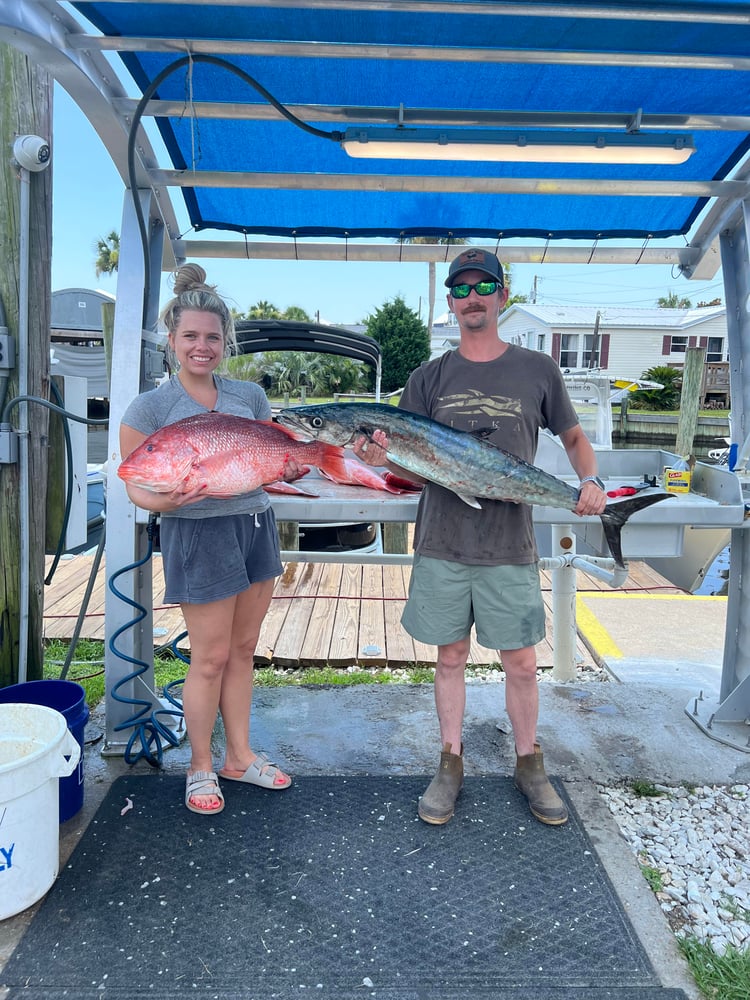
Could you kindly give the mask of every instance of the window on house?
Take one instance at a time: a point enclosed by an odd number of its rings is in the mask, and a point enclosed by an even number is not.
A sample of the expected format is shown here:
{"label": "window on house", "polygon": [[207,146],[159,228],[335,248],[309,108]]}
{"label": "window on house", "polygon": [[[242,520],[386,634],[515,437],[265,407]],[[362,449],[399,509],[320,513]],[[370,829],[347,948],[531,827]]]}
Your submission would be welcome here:
{"label": "window on house", "polygon": [[706,362],[721,362],[723,359],[723,338],[719,337],[709,337],[708,340],[706,350]]}
{"label": "window on house", "polygon": [[559,365],[562,369],[579,367],[578,360],[579,338],[578,334],[562,334]]}
{"label": "window on house", "polygon": [[688,344],[688,338],[685,336],[671,336],[670,353],[674,354],[679,353],[683,354],[686,352]]}
{"label": "window on house", "polygon": [[538,333],[537,338],[536,350],[539,352],[545,352],[545,345],[546,341],[544,333]]}
{"label": "window on house", "polygon": [[600,355],[601,339],[597,337],[598,341],[597,349],[594,353],[594,358],[591,357],[594,344],[594,334],[588,334],[584,336],[584,347],[581,367],[588,368],[592,368],[599,367],[600,363]]}

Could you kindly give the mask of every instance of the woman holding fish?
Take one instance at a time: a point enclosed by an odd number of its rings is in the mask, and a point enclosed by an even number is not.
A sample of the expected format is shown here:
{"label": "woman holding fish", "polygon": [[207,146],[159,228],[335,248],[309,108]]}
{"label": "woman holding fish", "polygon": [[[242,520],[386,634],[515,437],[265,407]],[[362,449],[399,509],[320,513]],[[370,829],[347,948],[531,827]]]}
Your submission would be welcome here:
{"label": "woman holding fish", "polygon": [[[213,816],[225,807],[218,777],[279,790],[288,788],[292,780],[275,763],[249,746],[254,654],[261,626],[271,602],[275,579],[282,571],[277,530],[269,499],[260,484],[249,492],[224,496],[209,487],[218,470],[210,468],[210,456],[191,456],[185,469],[179,429],[160,450],[147,443],[153,461],[163,464],[168,485],[157,492],[124,477],[129,498],[135,505],[160,514],[160,534],[165,580],[165,602],[180,604],[190,640],[191,660],[183,690],[183,709],[192,751],[186,783],[185,804],[190,811]],[[174,297],[161,313],[177,371],[157,388],[140,395],[127,407],[120,427],[120,449],[124,460],[160,429],[211,411],[269,422],[272,410],[263,390],[257,383],[236,381],[215,374],[216,369],[235,344],[232,314],[198,265],[181,266],[174,279]],[[211,737],[220,710],[226,735],[224,764],[216,773],[212,762]],[[277,459],[279,479],[293,480],[303,471],[291,455],[282,451]]]}
{"label": "woman holding fish", "polygon": [[[514,780],[538,821],[555,826],[567,822],[567,809],[545,774],[542,751],[537,741],[538,696],[535,645],[544,638],[545,621],[530,503],[517,501],[532,485],[529,465],[524,467],[525,484],[505,495],[516,499],[473,499],[471,479],[458,490],[436,485],[441,476],[428,473],[416,520],[414,561],[408,601],[401,621],[417,640],[438,645],[435,690],[442,751],[438,771],[417,806],[420,818],[434,825],[448,822],[463,784],[462,724],[465,705],[465,671],[473,624],[480,644],[500,650],[505,677],[506,707],[513,728],[516,756]],[[570,505],[578,515],[602,515],[607,500],[597,475],[596,456],[579,423],[557,364],[549,356],[502,342],[497,331],[498,316],[508,298],[498,257],[477,248],[463,251],[451,264],[447,281],[449,309],[456,315],[460,333],[459,348],[423,364],[408,378],[399,407],[459,430],[480,432],[486,440],[527,463],[533,462],[539,428],[547,428],[560,438],[581,485]],[[387,460],[387,427],[357,439],[354,453],[374,466],[389,465],[394,472],[414,477]]]}

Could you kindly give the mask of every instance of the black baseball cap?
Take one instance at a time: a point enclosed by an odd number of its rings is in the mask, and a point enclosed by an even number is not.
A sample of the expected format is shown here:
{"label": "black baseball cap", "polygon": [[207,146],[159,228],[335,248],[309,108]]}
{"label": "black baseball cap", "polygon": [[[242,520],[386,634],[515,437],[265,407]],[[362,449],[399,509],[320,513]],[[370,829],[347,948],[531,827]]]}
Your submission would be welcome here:
{"label": "black baseball cap", "polygon": [[496,255],[480,249],[468,249],[459,254],[451,263],[448,276],[444,285],[449,288],[454,284],[459,273],[466,270],[475,270],[480,271],[499,283],[500,287],[504,287],[504,277],[502,267]]}

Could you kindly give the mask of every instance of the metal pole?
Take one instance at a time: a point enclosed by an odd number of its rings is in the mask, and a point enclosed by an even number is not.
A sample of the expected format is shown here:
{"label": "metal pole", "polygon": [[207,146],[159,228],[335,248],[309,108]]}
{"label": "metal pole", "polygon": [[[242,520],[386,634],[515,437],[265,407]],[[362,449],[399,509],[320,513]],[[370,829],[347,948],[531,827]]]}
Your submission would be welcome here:
{"label": "metal pole", "polygon": [[[552,585],[553,633],[553,666],[551,674],[554,681],[568,681],[576,678],[576,645],[577,637],[576,614],[576,568],[566,559],[564,565],[551,571]],[[552,524],[552,557],[561,554],[568,556],[575,554],[575,537],[569,525]]]}
{"label": "metal pole", "polygon": [[[19,404],[19,503],[20,565],[18,683],[26,683],[28,670],[28,637],[30,614],[30,531],[29,508],[30,485],[29,480],[29,429],[28,404],[23,402]],[[28,169],[19,167],[20,191],[19,287],[18,352],[18,395],[28,396],[29,379],[28,334],[29,278],[30,176]]]}

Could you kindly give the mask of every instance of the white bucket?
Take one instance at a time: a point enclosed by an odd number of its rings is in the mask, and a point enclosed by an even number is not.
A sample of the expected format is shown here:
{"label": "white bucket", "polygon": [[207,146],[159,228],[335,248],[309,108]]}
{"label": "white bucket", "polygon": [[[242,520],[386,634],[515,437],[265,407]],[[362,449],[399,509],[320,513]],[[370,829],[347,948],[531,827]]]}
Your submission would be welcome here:
{"label": "white bucket", "polygon": [[0,705],[0,920],[21,912],[41,898],[52,885],[59,871],[59,778],[69,776],[77,766],[81,750],[62,713],[44,706],[12,703]]}

